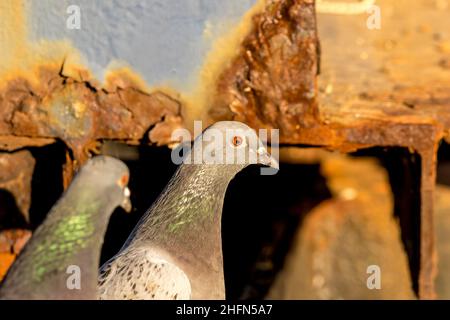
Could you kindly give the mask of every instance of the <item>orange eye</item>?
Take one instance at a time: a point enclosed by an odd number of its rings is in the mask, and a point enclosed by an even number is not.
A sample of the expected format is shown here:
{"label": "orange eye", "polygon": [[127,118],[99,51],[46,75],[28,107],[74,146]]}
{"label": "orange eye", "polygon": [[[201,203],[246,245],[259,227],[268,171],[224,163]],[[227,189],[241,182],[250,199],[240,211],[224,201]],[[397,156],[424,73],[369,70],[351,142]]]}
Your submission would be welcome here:
{"label": "orange eye", "polygon": [[123,175],[118,182],[118,183],[121,187],[125,187],[127,185],[129,178],[129,176],[127,175]]}
{"label": "orange eye", "polygon": [[232,140],[232,144],[237,147],[238,146],[240,146],[241,145],[243,141],[241,137],[239,136],[234,136]]}

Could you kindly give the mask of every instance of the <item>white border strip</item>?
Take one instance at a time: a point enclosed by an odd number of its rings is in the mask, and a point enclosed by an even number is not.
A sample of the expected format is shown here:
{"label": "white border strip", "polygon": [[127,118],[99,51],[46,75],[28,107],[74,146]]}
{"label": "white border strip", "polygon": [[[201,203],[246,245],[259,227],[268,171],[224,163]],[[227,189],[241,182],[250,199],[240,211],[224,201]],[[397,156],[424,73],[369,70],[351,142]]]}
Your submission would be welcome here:
{"label": "white border strip", "polygon": [[375,0],[360,0],[360,2],[331,2],[324,0],[316,0],[316,11],[319,13],[333,14],[346,15],[356,15],[366,13],[369,8],[375,4]]}

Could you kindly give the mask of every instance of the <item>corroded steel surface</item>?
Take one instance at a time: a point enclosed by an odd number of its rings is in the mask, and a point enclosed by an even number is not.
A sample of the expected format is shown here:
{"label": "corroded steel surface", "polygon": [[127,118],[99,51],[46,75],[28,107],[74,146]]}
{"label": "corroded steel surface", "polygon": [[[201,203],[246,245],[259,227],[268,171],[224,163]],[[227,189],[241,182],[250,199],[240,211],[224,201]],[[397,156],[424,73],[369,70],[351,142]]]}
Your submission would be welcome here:
{"label": "corroded steel surface", "polygon": [[253,17],[253,28],[250,34],[243,41],[239,54],[219,78],[217,85],[217,92],[210,114],[214,119],[231,118],[248,123],[255,127],[266,127],[279,128],[284,138],[290,136],[305,127],[309,127],[317,122],[316,77],[318,70],[318,41],[316,29],[315,11],[313,1],[269,1],[265,11]]}
{"label": "corroded steel surface", "polygon": [[[399,224],[393,219],[394,200],[389,183],[389,176],[385,169],[374,158],[353,158],[340,154],[330,153],[322,155],[322,173],[326,178],[327,184],[332,194],[331,198],[320,203],[306,216],[293,241],[283,269],[278,275],[269,293],[269,299],[415,299],[408,268],[408,260],[401,241]],[[368,290],[366,269],[372,265],[380,266],[382,277],[381,290]]]}
{"label": "corroded steel surface", "polygon": [[31,231],[23,229],[8,229],[0,232],[0,281],[2,280],[6,273],[9,268],[14,261],[16,257],[20,252],[31,236]]}
{"label": "corroded steel surface", "polygon": [[29,151],[25,150],[21,150],[13,153],[0,153],[0,221],[4,222],[0,224],[0,228],[8,228],[12,225],[19,225],[29,220],[29,210],[31,203],[31,191],[32,177],[35,166],[35,160]]}
{"label": "corroded steel surface", "polygon": [[77,81],[60,75],[58,70],[42,69],[40,73],[40,87],[34,87],[24,79],[11,82],[1,94],[0,107],[0,133],[9,136],[62,139],[72,151],[75,159],[82,162],[86,159],[90,150],[95,147],[95,141],[102,139],[117,139],[137,144],[140,140],[147,138],[148,131],[152,128],[150,141],[159,145],[167,144],[170,140],[170,130],[166,128],[174,129],[181,126],[181,104],[162,92],[155,92],[148,94],[132,87],[118,88],[114,91],[98,90],[87,83]]}

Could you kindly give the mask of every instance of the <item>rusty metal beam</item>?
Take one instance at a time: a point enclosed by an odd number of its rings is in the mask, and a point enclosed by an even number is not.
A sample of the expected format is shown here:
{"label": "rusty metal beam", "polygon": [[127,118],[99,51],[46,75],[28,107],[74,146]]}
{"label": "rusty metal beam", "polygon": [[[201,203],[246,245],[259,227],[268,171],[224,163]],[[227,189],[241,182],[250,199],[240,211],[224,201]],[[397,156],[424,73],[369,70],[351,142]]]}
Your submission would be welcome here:
{"label": "rusty metal beam", "polygon": [[[396,17],[404,14],[405,2],[399,1],[394,5],[386,1],[376,1],[382,7],[395,6],[394,14],[390,17],[383,16],[383,24],[397,33],[373,32],[366,28],[366,17],[321,17],[322,51],[323,73],[320,78],[319,91],[315,90],[315,75],[318,68],[318,47],[313,4],[309,1],[279,1],[269,4],[264,13],[255,16],[252,31],[242,43],[240,54],[223,73],[217,85],[216,100],[210,114],[213,120],[234,119],[246,122],[257,128],[280,128],[281,143],[314,145],[345,152],[376,146],[403,147],[418,152],[422,158],[420,249],[420,269],[417,281],[419,298],[434,298],[434,277],[436,273],[436,259],[433,223],[433,199],[436,171],[436,154],[439,143],[450,130],[450,76],[444,64],[434,65],[431,61],[442,61],[441,52],[436,49],[436,33],[445,29],[446,15],[437,9],[423,13],[418,19],[405,21]],[[435,33],[413,35],[401,34],[402,30],[420,30],[431,15],[436,23]],[[416,16],[424,4],[419,1],[408,2],[409,14]],[[415,78],[415,71],[419,66],[425,77]]]}

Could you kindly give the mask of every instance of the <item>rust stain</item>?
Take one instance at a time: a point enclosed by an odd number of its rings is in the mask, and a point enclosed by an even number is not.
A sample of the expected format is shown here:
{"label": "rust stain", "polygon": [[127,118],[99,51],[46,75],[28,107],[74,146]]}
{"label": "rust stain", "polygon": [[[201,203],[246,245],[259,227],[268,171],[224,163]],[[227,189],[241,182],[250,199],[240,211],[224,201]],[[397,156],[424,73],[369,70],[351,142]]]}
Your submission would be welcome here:
{"label": "rust stain", "polygon": [[0,232],[0,282],[6,274],[9,268],[12,264],[17,256],[30,238],[32,233],[28,230],[20,229],[13,229]]}
{"label": "rust stain", "polygon": [[105,80],[104,89],[109,92],[113,92],[119,89],[133,88],[145,92],[151,91],[143,78],[134,71],[127,67],[119,66],[121,67],[114,67],[114,64],[111,64],[108,68],[105,76]]}
{"label": "rust stain", "polygon": [[28,150],[23,150],[15,152],[0,152],[0,159],[0,227],[10,227],[19,224],[19,225],[30,221],[29,210],[31,203],[31,198],[32,178],[35,165],[35,160]]}
{"label": "rust stain", "polygon": [[[181,110],[182,104],[160,90],[149,90],[142,79],[136,73],[125,67],[120,68],[112,66],[108,72],[104,86],[98,82],[84,65],[80,53],[67,41],[49,41],[29,42],[27,36],[26,5],[21,1],[14,0],[0,3],[0,19],[2,26],[0,41],[2,48],[0,55],[2,62],[0,70],[0,133],[3,149],[12,150],[25,146],[48,144],[57,139],[64,141],[71,151],[72,163],[66,167],[75,170],[95,149],[97,141],[103,139],[119,139],[134,143],[144,140],[160,145],[170,143],[170,130],[182,125]],[[149,131],[153,126],[156,130],[149,139]],[[70,180],[71,174],[67,171],[66,180]]]}
{"label": "rust stain", "polygon": [[[75,168],[85,161],[99,139],[120,139],[135,143],[147,139],[158,145],[170,143],[170,130],[182,125],[181,110],[183,105],[169,94],[157,89],[150,90],[139,75],[126,67],[118,67],[113,62],[107,73],[105,84],[101,85],[84,65],[81,55],[68,41],[40,41],[35,43],[28,40],[27,6],[23,1],[14,0],[0,3],[0,18],[2,29],[0,36],[1,51],[0,56],[2,63],[0,67],[0,135],[5,149],[9,150],[23,146],[50,143],[55,139],[63,140],[72,151]],[[149,131],[153,126],[156,130],[149,136]]]}
{"label": "rust stain", "polygon": [[220,21],[215,23],[220,25],[219,35],[211,33],[212,22],[206,23],[204,34],[205,40],[214,39],[212,46],[207,54],[201,67],[198,73],[198,78],[193,81],[192,87],[188,93],[183,93],[183,98],[186,105],[185,124],[187,128],[192,129],[193,121],[198,120],[206,121],[206,125],[212,123],[207,111],[214,107],[216,92],[216,88],[224,69],[228,67],[231,61],[240,55],[240,49],[241,45],[244,40],[252,30],[254,16],[264,11],[266,4],[266,0],[259,0],[251,9],[247,11],[237,24],[233,24],[229,21]]}
{"label": "rust stain", "polygon": [[0,45],[2,49],[0,52],[0,59],[2,62],[0,65],[0,89],[17,79],[25,78],[33,85],[39,85],[39,73],[42,68],[52,69],[61,67],[62,61],[67,60],[69,66],[75,69],[82,65],[82,58],[78,51],[67,40],[55,41],[40,40],[39,42],[30,42],[28,38],[27,6],[25,2],[21,0],[12,0],[0,2],[0,25],[2,32],[0,32]]}
{"label": "rust stain", "polygon": [[14,262],[16,255],[8,252],[4,253],[5,252],[1,252],[0,255],[0,281],[3,279],[13,262]]}
{"label": "rust stain", "polygon": [[[26,79],[18,79],[9,83],[6,89],[0,93],[0,133],[5,135],[26,136],[33,136],[39,138],[54,138],[62,140],[70,147],[76,160],[81,164],[85,161],[95,141],[103,139],[117,139],[135,143],[148,138],[147,133],[151,132],[150,142],[160,145],[169,144],[171,131],[178,127],[182,126],[181,103],[165,93],[158,91],[147,93],[137,89],[138,85],[128,79],[129,85],[122,87],[117,85],[113,91],[98,89],[85,82],[80,82],[59,74],[59,69],[48,69],[42,68],[39,74],[41,86],[35,87]],[[153,126],[157,130],[151,133]]]}
{"label": "rust stain", "polygon": [[262,13],[254,15],[252,29],[243,41],[238,55],[222,73],[217,84],[214,102],[209,114],[213,120],[226,119],[234,119],[248,123],[255,127],[279,128],[284,135],[293,135],[301,128],[315,125],[317,116],[316,83],[316,76],[318,72],[318,41],[315,18],[314,3],[309,1],[267,1],[265,9]]}

